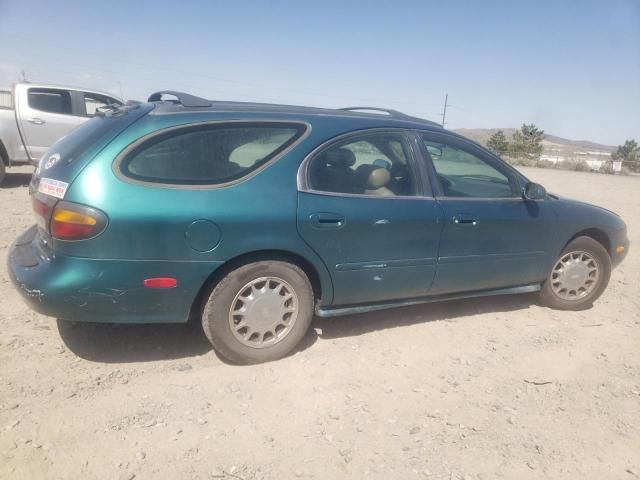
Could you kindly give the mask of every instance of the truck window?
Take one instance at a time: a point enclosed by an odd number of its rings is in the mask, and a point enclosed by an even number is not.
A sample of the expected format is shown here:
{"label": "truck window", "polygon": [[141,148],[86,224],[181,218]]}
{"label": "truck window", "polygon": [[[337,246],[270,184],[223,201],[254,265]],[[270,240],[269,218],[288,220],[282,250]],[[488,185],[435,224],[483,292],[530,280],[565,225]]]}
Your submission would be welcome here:
{"label": "truck window", "polygon": [[65,90],[38,88],[33,88],[28,90],[28,103],[30,108],[45,112],[61,114],[72,114],[71,97],[70,92]]}
{"label": "truck window", "polygon": [[84,99],[85,115],[91,117],[95,116],[96,111],[100,108],[109,105],[121,105],[121,103],[112,98],[101,95],[90,93],[83,93]]}

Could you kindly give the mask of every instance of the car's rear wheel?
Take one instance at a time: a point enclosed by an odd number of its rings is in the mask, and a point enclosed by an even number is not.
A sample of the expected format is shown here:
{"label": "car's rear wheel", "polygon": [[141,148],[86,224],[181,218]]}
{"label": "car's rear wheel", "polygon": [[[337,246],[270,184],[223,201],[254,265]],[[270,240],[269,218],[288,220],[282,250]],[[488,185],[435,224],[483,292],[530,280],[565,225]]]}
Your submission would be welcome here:
{"label": "car's rear wheel", "polygon": [[540,296],[543,304],[553,308],[565,310],[580,310],[589,307],[603,292],[608,284],[611,273],[611,259],[606,249],[597,241],[590,237],[582,236],[576,238],[568,244],[556,260],[543,286]]}
{"label": "car's rear wheel", "polygon": [[295,265],[281,261],[261,261],[241,266],[227,274],[213,289],[204,308],[202,319],[204,332],[218,353],[234,363],[245,364],[257,363],[279,359],[291,352],[304,336],[312,320],[314,300],[312,287],[304,271]]}

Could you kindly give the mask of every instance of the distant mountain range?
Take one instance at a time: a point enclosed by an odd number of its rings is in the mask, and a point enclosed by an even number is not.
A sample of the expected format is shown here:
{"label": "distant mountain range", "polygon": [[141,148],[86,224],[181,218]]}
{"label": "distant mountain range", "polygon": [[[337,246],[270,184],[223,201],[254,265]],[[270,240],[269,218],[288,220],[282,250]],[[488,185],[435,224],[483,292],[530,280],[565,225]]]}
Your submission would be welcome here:
{"label": "distant mountain range", "polygon": [[[548,134],[545,133],[545,139],[543,143],[545,150],[560,150],[585,151],[597,151],[612,152],[616,150],[617,146],[606,145],[584,140],[572,140]],[[454,131],[485,146],[490,137],[499,130],[503,131],[508,141],[510,141],[513,134],[517,129],[513,128],[470,129],[463,128],[461,129],[455,129]]]}

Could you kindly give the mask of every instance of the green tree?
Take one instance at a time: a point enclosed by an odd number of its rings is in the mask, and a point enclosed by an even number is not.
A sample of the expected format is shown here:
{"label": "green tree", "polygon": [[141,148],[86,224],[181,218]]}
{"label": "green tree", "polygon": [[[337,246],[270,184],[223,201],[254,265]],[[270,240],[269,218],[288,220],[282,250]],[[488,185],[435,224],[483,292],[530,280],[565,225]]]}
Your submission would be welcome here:
{"label": "green tree", "polygon": [[505,154],[509,151],[509,144],[502,130],[498,130],[497,132],[492,135],[489,139],[487,143],[487,147],[492,151],[499,156],[503,156]]}
{"label": "green tree", "polygon": [[544,131],[539,129],[533,124],[523,124],[520,130],[515,131],[513,135],[513,141],[511,145],[511,154],[517,158],[526,158],[537,162],[540,158],[543,149],[542,142],[544,138]]}
{"label": "green tree", "polygon": [[623,165],[633,171],[640,171],[640,145],[634,140],[626,140],[624,144],[619,146],[616,151],[612,153],[611,158],[615,161],[621,161]]}

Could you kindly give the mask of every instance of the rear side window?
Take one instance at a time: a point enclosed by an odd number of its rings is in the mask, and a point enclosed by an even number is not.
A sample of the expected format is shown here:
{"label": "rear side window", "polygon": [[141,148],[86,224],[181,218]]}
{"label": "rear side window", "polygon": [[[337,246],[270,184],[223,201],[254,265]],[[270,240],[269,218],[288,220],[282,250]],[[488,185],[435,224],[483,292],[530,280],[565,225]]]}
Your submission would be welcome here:
{"label": "rear side window", "polygon": [[62,114],[72,115],[71,96],[69,91],[56,89],[32,88],[28,92],[28,103],[30,108],[44,112]]}
{"label": "rear side window", "polygon": [[193,126],[176,129],[157,136],[143,143],[124,159],[121,165],[121,171],[128,177],[142,181],[167,184],[200,185],[211,185],[225,183],[239,179],[249,174],[268,162],[288,147],[304,133],[303,125],[270,123],[268,124],[232,124]]}

